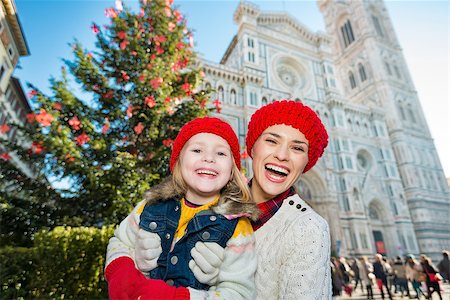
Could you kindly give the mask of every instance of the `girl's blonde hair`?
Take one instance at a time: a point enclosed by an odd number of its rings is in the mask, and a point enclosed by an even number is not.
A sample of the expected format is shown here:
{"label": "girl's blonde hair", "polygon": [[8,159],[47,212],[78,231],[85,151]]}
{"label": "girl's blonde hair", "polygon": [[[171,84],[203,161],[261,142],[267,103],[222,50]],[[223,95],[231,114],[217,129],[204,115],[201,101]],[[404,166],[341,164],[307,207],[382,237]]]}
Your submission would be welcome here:
{"label": "girl's blonde hair", "polygon": [[[231,179],[220,191],[220,199],[233,201],[243,203],[251,203],[253,202],[250,191],[248,186],[245,182],[243,176],[240,172],[234,160],[232,158],[232,174]],[[172,176],[172,180],[175,187],[180,194],[185,195],[188,189],[187,183],[182,177],[180,160],[178,159],[173,169]]]}

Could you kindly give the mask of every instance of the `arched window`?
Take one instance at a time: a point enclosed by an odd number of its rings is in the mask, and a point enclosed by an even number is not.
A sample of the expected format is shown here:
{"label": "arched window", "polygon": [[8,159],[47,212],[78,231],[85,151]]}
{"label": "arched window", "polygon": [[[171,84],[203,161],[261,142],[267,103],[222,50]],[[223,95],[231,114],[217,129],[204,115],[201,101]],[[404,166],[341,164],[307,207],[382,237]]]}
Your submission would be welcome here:
{"label": "arched window", "polygon": [[367,79],[366,72],[364,66],[360,63],[359,62],[358,69],[359,73],[361,82],[363,82]]}
{"label": "arched window", "polygon": [[359,202],[360,200],[359,193],[356,187],[355,189],[354,187],[353,192],[353,197],[356,202]]}
{"label": "arched window", "polygon": [[237,103],[237,98],[236,91],[233,89],[231,89],[230,96],[231,99],[230,100],[231,104],[236,105]]}
{"label": "arched window", "polygon": [[218,96],[219,101],[223,102],[224,100],[224,88],[221,86],[219,86],[218,89],[218,93],[217,98]]}
{"label": "arched window", "polygon": [[406,120],[406,117],[404,109],[402,105],[400,103],[399,107],[401,118],[402,120]]}
{"label": "arched window", "polygon": [[312,199],[312,195],[311,191],[309,187],[304,181],[300,180],[298,184],[298,191],[302,199],[306,201],[311,201]]}
{"label": "arched window", "polygon": [[267,98],[265,97],[263,97],[262,100],[262,104],[263,106],[267,104],[268,104]]}
{"label": "arched window", "polygon": [[396,64],[395,66],[394,64],[394,70],[397,77],[397,78],[401,79],[401,74],[399,69]]}
{"label": "arched window", "polygon": [[380,21],[379,23],[379,19],[376,16],[372,15],[372,20],[376,31],[379,36],[383,37],[384,35],[382,27]]}
{"label": "arched window", "polygon": [[380,220],[378,212],[373,206],[369,206],[368,210],[370,219],[375,220]]}
{"label": "arched window", "polygon": [[348,75],[349,80],[351,88],[352,89],[356,88],[356,81],[354,76],[352,72],[349,72]]}
{"label": "arched window", "polygon": [[350,21],[351,20],[347,20],[341,28],[341,32],[344,44],[344,47],[346,47],[350,45],[355,39]]}
{"label": "arched window", "polygon": [[392,71],[390,66],[388,62],[385,62],[385,66],[388,73],[388,75],[392,76],[390,75],[392,75]]}

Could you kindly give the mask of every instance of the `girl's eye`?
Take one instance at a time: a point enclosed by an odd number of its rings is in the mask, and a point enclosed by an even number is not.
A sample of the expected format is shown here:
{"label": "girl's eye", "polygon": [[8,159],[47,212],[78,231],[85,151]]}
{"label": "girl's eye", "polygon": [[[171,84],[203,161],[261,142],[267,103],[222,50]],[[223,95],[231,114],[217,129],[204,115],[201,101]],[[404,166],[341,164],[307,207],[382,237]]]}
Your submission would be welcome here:
{"label": "girl's eye", "polygon": [[271,143],[276,144],[276,141],[273,139],[266,139],[267,142]]}
{"label": "girl's eye", "polygon": [[224,152],[218,152],[217,154],[220,156],[226,156],[228,155]]}
{"label": "girl's eye", "polygon": [[191,151],[195,153],[199,153],[202,151],[199,149],[192,149]]}

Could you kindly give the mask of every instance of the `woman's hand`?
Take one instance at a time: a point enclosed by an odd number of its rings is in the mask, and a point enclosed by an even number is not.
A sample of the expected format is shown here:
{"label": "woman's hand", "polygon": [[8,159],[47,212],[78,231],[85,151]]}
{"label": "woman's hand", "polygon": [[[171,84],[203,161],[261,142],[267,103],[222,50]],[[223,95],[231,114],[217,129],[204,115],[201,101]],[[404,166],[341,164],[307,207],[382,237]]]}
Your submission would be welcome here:
{"label": "woman's hand", "polygon": [[148,272],[156,268],[158,259],[162,252],[161,240],[158,234],[139,229],[136,239],[135,252],[135,261],[138,268],[140,270],[143,272]]}
{"label": "woman's hand", "polygon": [[193,259],[189,263],[189,267],[199,282],[212,286],[216,285],[218,280],[219,270],[224,258],[224,250],[221,246],[216,243],[206,242],[197,242],[194,248],[191,249],[191,254]]}

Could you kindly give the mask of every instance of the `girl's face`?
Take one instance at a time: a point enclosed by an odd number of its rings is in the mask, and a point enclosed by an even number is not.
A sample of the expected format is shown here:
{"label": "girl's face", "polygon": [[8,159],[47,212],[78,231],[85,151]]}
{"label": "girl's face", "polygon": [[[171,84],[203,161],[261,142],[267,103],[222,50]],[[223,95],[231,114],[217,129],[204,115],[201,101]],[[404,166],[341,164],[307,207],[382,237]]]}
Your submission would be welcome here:
{"label": "girl's face", "polygon": [[252,148],[253,166],[253,171],[254,175],[251,188],[253,198],[258,204],[271,199],[289,189],[297,180],[302,173],[308,162],[308,141],[300,131],[290,126],[284,125],[274,125],[266,129],[257,140]]}
{"label": "girl's face", "polygon": [[196,204],[201,205],[206,204],[212,201],[219,195],[220,191],[228,182],[231,178],[233,162],[233,158],[230,147],[225,139],[214,134],[208,133],[199,133],[190,138],[184,146],[179,156],[180,164],[181,174],[188,187],[187,192],[185,196],[187,200]]}

